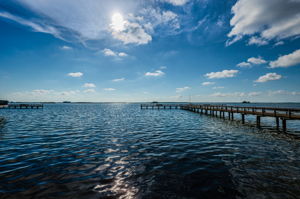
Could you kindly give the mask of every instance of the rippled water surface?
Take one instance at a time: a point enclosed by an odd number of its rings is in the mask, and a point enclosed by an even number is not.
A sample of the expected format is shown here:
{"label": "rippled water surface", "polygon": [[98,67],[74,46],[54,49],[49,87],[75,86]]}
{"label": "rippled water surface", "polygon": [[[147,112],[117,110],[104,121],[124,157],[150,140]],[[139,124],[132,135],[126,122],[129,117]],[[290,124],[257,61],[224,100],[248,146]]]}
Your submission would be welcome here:
{"label": "rippled water surface", "polygon": [[[42,110],[0,110],[0,115],[5,117],[4,123],[0,124],[0,198],[189,198],[286,198],[300,198],[300,139],[276,131],[271,127],[260,129],[253,127],[251,117],[247,118],[249,124],[243,125],[239,122],[235,122],[198,114],[182,110],[140,110],[139,104],[55,104],[46,106]],[[288,128],[294,130],[296,135],[300,123],[288,121]],[[274,126],[273,119],[264,118],[261,122],[267,126]]]}

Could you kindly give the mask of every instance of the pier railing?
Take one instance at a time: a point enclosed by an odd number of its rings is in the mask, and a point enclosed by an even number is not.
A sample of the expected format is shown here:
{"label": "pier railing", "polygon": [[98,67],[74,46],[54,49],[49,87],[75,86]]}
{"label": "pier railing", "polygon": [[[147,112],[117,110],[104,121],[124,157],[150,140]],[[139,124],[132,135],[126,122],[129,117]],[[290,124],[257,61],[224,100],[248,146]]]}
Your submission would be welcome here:
{"label": "pier railing", "polygon": [[234,118],[234,114],[241,114],[242,123],[245,123],[245,115],[252,115],[256,116],[256,122],[258,127],[260,127],[261,117],[274,117],[276,120],[276,126],[278,130],[280,126],[279,121],[280,118],[282,121],[282,130],[286,132],[286,120],[300,120],[300,109],[294,108],[287,108],[265,107],[261,107],[239,106],[215,105],[207,104],[155,104],[141,104],[141,109],[179,109],[187,110],[202,114],[210,115],[222,118],[226,118],[226,114],[228,117],[228,119],[233,120]]}

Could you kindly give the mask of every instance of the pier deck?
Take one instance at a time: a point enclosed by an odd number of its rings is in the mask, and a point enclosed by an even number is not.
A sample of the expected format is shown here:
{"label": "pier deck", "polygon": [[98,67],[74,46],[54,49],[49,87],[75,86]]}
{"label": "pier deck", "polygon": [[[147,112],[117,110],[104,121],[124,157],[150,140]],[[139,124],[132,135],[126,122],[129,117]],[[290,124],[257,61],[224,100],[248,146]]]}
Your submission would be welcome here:
{"label": "pier deck", "polygon": [[2,105],[1,104],[0,109],[36,109],[43,108],[43,104],[25,104],[21,103],[23,104],[14,104]]}
{"label": "pier deck", "polygon": [[290,108],[285,108],[263,107],[248,107],[236,106],[218,105],[196,104],[141,104],[141,109],[181,109],[190,111],[202,114],[210,115],[222,118],[228,117],[229,120],[234,120],[234,114],[241,114],[242,122],[244,124],[246,115],[252,115],[256,116],[256,121],[257,127],[261,127],[261,117],[271,117],[275,118],[276,124],[276,128],[279,129],[280,127],[280,119],[282,122],[282,131],[286,132],[287,128],[286,127],[286,120],[300,120],[300,109]]}

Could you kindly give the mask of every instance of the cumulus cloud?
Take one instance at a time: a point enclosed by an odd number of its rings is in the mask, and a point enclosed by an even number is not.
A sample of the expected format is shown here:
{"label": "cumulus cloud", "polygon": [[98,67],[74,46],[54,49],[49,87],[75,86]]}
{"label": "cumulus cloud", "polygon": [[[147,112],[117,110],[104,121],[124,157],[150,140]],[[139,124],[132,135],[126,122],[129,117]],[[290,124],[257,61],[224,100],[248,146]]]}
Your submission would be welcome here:
{"label": "cumulus cloud", "polygon": [[121,52],[117,54],[119,55],[117,56],[124,57],[128,56],[129,55],[123,52]]}
{"label": "cumulus cloud", "polygon": [[242,62],[236,65],[239,67],[246,68],[247,67],[251,67],[251,64],[247,62]]}
{"label": "cumulus cloud", "polygon": [[113,88],[104,88],[105,91],[115,91],[117,89]]}
{"label": "cumulus cloud", "polygon": [[235,77],[236,75],[239,71],[237,70],[222,70],[224,71],[217,72],[213,72],[205,74],[205,75],[208,79],[212,79],[227,78]]}
{"label": "cumulus cloud", "polygon": [[73,72],[66,74],[71,77],[79,77],[83,76],[83,73],[81,72]]}
{"label": "cumulus cloud", "polygon": [[176,88],[176,93],[178,93],[186,91],[192,88],[189,88],[191,87],[186,86],[181,88]]}
{"label": "cumulus cloud", "polygon": [[148,34],[143,27],[143,26],[136,22],[128,22],[130,21],[124,19],[122,15],[118,13],[116,13],[112,18],[112,20],[110,26],[110,30],[113,37],[121,41],[125,44],[129,44],[131,43],[139,45],[149,43],[152,39],[151,35]]}
{"label": "cumulus cloud", "polygon": [[186,4],[189,0],[163,0],[163,1],[171,4],[175,6],[182,6]]}
{"label": "cumulus cloud", "polygon": [[113,51],[110,49],[105,48],[105,49],[102,50],[103,54],[106,56],[117,56],[117,54]]}
{"label": "cumulus cloud", "polygon": [[273,61],[270,62],[270,68],[275,68],[284,67],[282,68],[293,66],[299,64],[300,64],[300,49],[297,50],[290,54],[281,56],[280,57],[279,56],[277,60]]}
{"label": "cumulus cloud", "polygon": [[202,85],[205,86],[212,85],[216,83],[214,82],[203,82]]}
{"label": "cumulus cloud", "polygon": [[83,86],[83,87],[88,88],[95,88],[97,86],[95,84],[91,83],[85,83]]}
{"label": "cumulus cloud", "polygon": [[126,79],[124,78],[119,78],[111,80],[114,82],[118,82],[123,81]]}
{"label": "cumulus cloud", "polygon": [[160,70],[157,70],[153,72],[147,72],[143,75],[147,76],[158,77],[163,76],[166,74],[164,72]]}
{"label": "cumulus cloud", "polygon": [[287,38],[291,37],[295,37],[299,36],[300,32],[300,19],[299,21],[300,13],[299,14],[300,6],[300,1],[298,0],[238,0],[232,8],[233,18],[229,21],[232,28],[228,35],[228,36],[234,39],[227,44],[232,43],[242,38],[246,35],[250,36],[255,35],[259,35],[256,37],[252,37],[248,43],[253,44],[265,45],[269,40],[274,39],[278,40]]}
{"label": "cumulus cloud", "polygon": [[259,77],[256,81],[255,79],[255,82],[262,83],[269,81],[278,80],[282,78],[282,76],[276,73],[268,73],[264,75]]}
{"label": "cumulus cloud", "polygon": [[247,62],[242,62],[236,65],[239,67],[240,67],[244,68],[249,67],[247,68],[252,67],[252,65],[258,65],[267,63],[268,62],[261,57],[256,57],[258,58],[252,57],[248,59]]}
{"label": "cumulus cloud", "polygon": [[106,48],[102,50],[102,52],[104,55],[105,56],[120,57],[124,57],[128,56],[126,53],[122,52],[117,52],[107,48]]}
{"label": "cumulus cloud", "polygon": [[248,62],[249,63],[257,65],[262,64],[268,63],[267,62],[267,61],[260,57],[254,58],[256,57],[252,57],[247,60]]}

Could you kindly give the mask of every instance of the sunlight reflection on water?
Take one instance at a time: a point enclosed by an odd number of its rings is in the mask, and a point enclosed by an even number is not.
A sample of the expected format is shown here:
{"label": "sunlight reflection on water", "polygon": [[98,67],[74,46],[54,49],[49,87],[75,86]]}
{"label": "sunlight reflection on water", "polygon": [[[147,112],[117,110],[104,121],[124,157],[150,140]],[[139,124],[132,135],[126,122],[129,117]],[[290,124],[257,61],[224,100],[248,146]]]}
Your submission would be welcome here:
{"label": "sunlight reflection on water", "polygon": [[[255,121],[249,116],[247,120],[249,124],[243,125],[237,121],[230,121],[198,114],[182,110],[140,110],[138,104],[70,104],[66,105],[45,105],[44,110],[2,110],[1,114],[6,117],[6,122],[0,129],[0,198],[136,198],[263,198],[297,198],[300,194],[300,140],[270,128],[257,129],[250,124]],[[266,126],[272,126],[275,122],[265,117],[262,122]],[[292,129],[299,129],[299,122],[289,122],[288,127]]]}

